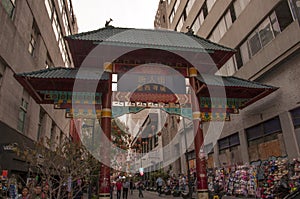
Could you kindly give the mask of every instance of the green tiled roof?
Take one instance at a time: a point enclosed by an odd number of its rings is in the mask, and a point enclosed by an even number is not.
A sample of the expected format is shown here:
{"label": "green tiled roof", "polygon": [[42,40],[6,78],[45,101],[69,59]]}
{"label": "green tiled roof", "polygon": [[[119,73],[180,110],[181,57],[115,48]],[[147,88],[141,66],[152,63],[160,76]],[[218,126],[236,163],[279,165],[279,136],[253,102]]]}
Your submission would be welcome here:
{"label": "green tiled roof", "polygon": [[276,89],[276,87],[271,86],[267,85],[252,81],[250,81],[243,79],[231,76],[225,77],[227,76],[221,76],[205,74],[200,74],[202,75],[197,76],[197,79],[202,82],[209,86],[217,86],[236,87],[252,88],[265,89]]}
{"label": "green tiled roof", "polygon": [[167,50],[183,50],[196,52],[213,51],[217,50],[234,52],[235,50],[229,48],[209,41],[205,39],[192,34],[166,30],[143,29],[123,28],[118,28],[110,26],[109,27],[103,28],[96,30],[68,36],[67,39],[76,40],[84,40],[111,45],[128,46],[134,47],[151,48],[155,48]]}
{"label": "green tiled roof", "polygon": [[51,68],[42,70],[24,73],[20,73],[15,76],[30,78],[49,79],[76,79],[97,80],[108,80],[109,77],[107,73],[100,70],[101,69],[95,68],[87,68],[85,69],[81,68],[82,69],[77,68],[73,68],[55,67],[56,68]]}

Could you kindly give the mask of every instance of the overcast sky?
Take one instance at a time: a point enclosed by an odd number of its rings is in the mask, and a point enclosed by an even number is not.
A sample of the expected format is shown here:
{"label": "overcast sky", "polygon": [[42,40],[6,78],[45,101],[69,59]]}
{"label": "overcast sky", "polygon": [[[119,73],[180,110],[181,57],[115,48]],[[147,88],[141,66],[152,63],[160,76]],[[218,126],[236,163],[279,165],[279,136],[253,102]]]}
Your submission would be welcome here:
{"label": "overcast sky", "polygon": [[116,27],[139,28],[153,29],[155,25],[153,25],[158,5],[159,0],[72,0],[74,11],[77,18],[78,28],[79,26],[79,32],[84,32],[98,29],[104,27],[106,20],[113,19],[113,20],[110,24]]}

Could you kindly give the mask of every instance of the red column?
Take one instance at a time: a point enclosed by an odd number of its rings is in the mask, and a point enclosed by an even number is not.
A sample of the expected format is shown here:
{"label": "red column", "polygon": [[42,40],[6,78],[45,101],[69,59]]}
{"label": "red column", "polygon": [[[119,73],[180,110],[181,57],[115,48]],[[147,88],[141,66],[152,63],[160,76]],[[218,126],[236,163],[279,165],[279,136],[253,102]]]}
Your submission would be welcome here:
{"label": "red column", "polygon": [[[112,100],[111,102],[112,92],[112,73],[111,75],[112,70],[112,66],[111,64],[107,64],[103,67],[105,71],[110,73],[109,78],[107,82],[107,92],[102,94],[102,101],[101,122],[101,127],[104,135],[102,136],[106,136],[110,141],[111,139],[111,118],[112,114],[111,109]],[[100,166],[99,187],[99,198],[104,199],[109,199],[110,197],[110,165],[107,163],[110,163],[110,151],[109,144],[105,143],[104,139],[102,139],[100,148],[101,150],[101,158],[102,162]],[[102,164],[105,163],[107,164]]]}
{"label": "red column", "polygon": [[206,165],[206,161],[205,157],[202,157],[202,151],[200,151],[202,146],[204,142],[203,132],[202,128],[200,111],[199,104],[200,101],[196,95],[196,90],[197,90],[195,77],[197,76],[197,70],[194,68],[190,68],[189,71],[189,76],[190,85],[193,91],[191,92],[192,94],[192,99],[191,97],[192,103],[193,120],[194,130],[194,140],[196,159],[196,165],[197,187],[197,193],[198,199],[208,199],[208,191],[207,178]]}

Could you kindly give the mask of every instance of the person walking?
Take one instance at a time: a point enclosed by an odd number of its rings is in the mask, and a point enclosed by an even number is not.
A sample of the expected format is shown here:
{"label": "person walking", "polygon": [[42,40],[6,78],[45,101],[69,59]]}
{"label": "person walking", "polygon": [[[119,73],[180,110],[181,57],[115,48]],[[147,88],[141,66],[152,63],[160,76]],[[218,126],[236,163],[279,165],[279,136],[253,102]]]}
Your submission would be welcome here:
{"label": "person walking", "polygon": [[30,198],[31,199],[43,199],[42,196],[42,189],[41,185],[36,185],[34,189],[34,192]]}
{"label": "person walking", "polygon": [[157,190],[159,194],[160,197],[162,191],[163,179],[160,177],[158,177],[156,181],[157,186]]}
{"label": "person walking", "polygon": [[143,185],[142,181],[139,181],[138,186],[139,194],[139,198],[143,198],[144,196],[143,195],[143,191],[142,193],[143,189]]}
{"label": "person walking", "polygon": [[130,194],[133,195],[133,189],[134,185],[133,187],[133,182],[131,178],[130,183]]}
{"label": "person walking", "polygon": [[127,179],[123,184],[123,199],[127,199],[128,195],[128,191],[130,186],[130,184]]}
{"label": "person walking", "polygon": [[114,182],[111,182],[110,185],[110,199],[113,199],[114,187]]}
{"label": "person walking", "polygon": [[117,192],[117,199],[120,199],[121,196],[122,184],[121,180],[119,179],[116,184]]}
{"label": "person walking", "polygon": [[30,197],[29,192],[29,188],[27,187],[23,187],[21,193],[21,195],[17,198],[20,199],[29,199]]}

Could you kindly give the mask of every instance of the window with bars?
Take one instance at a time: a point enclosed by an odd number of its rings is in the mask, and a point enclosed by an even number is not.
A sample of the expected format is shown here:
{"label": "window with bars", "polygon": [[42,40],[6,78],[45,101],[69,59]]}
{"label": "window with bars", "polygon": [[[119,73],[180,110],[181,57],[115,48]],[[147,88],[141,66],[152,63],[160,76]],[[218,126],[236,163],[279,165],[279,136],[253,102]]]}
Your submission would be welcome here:
{"label": "window with bars", "polygon": [[234,148],[235,146],[240,145],[240,142],[238,133],[234,133],[236,134],[233,134],[227,137],[223,138],[219,140],[218,141],[219,150],[220,152],[227,149],[231,149],[230,150]]}
{"label": "window with bars", "polygon": [[294,126],[294,128],[300,128],[300,107],[296,108],[290,111],[290,112]]}
{"label": "window with bars", "polygon": [[254,126],[247,129],[246,130],[247,139],[250,144],[251,142],[251,141],[268,136],[268,135],[278,133],[282,131],[281,128],[279,117],[274,117],[276,118],[271,119],[259,124]]}
{"label": "window with bars", "polygon": [[1,0],[1,2],[5,10],[10,17],[11,18],[13,18],[15,10],[16,4],[15,0]]}

